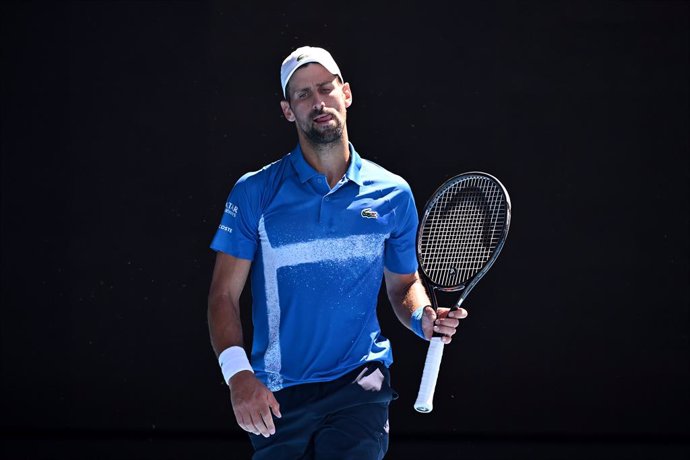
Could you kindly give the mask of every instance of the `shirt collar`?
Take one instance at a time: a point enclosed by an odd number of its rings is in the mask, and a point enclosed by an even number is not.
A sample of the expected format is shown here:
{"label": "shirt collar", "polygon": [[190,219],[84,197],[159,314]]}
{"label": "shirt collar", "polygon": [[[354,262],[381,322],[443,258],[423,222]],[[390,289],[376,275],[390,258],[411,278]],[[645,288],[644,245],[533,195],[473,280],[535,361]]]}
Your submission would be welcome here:
{"label": "shirt collar", "polygon": [[[308,164],[304,158],[301,146],[298,144],[289,155],[293,166],[296,171],[301,183],[304,183],[317,175],[321,174]],[[345,176],[347,179],[352,181],[361,186],[362,185],[361,176],[362,160],[352,144],[348,142],[350,154],[350,161]]]}

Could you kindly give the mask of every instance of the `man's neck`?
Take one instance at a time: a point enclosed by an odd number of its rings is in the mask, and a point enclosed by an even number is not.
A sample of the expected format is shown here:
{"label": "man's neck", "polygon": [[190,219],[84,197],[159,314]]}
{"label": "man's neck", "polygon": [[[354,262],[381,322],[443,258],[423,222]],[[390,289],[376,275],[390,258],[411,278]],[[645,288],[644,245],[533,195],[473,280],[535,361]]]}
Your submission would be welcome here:
{"label": "man's neck", "polygon": [[315,169],[320,173],[325,175],[328,183],[332,189],[344,175],[347,170],[350,159],[349,142],[345,132],[343,135],[338,141],[328,144],[313,144],[307,138],[300,136],[300,144],[305,160]]}

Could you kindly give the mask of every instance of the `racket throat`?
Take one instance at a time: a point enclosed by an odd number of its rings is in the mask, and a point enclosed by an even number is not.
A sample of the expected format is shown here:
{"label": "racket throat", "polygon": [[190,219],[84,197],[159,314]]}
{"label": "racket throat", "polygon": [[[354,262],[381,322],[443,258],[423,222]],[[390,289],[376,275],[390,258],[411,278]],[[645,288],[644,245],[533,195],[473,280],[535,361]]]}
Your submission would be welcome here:
{"label": "racket throat", "polygon": [[[431,302],[431,306],[436,312],[439,306],[438,304],[437,292],[444,292],[440,290],[435,288],[430,282],[425,280],[425,284],[427,288]],[[459,298],[453,305],[449,307],[449,310],[452,311],[458,310],[466,297],[469,291],[469,289],[463,287],[462,292]],[[432,332],[432,337],[443,337],[444,335],[436,332]]]}
{"label": "racket throat", "polygon": [[[437,292],[445,292],[445,291],[435,288],[429,281],[425,280],[425,284],[428,292],[432,307],[436,310],[439,306],[437,296]],[[464,286],[460,288],[462,291],[457,301],[453,305],[449,307],[452,312],[459,309],[470,291],[472,286],[464,287]]]}

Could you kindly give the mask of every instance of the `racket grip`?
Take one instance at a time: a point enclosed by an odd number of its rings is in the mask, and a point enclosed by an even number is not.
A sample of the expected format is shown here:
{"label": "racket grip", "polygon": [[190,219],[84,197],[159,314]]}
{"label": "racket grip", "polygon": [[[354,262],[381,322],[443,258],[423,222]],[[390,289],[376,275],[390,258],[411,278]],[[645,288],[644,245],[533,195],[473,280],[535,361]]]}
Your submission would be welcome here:
{"label": "racket grip", "polygon": [[433,399],[441,362],[445,345],[442,341],[442,337],[432,337],[429,346],[426,358],[417,400],[414,405],[415,410],[422,413],[430,413],[433,409]]}

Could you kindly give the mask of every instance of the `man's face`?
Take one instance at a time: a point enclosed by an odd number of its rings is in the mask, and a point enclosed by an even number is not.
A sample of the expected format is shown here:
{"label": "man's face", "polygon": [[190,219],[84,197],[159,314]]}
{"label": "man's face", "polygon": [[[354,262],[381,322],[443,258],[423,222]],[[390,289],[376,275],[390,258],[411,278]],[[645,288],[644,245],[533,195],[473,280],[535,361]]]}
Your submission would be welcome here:
{"label": "man's face", "polygon": [[286,101],[281,101],[281,105],[285,118],[296,123],[298,129],[314,144],[327,144],[337,141],[342,137],[346,124],[346,109],[351,105],[352,99],[349,84],[340,83],[339,78],[329,72],[321,65],[317,63],[311,63],[299,68],[292,76],[287,87]]}

